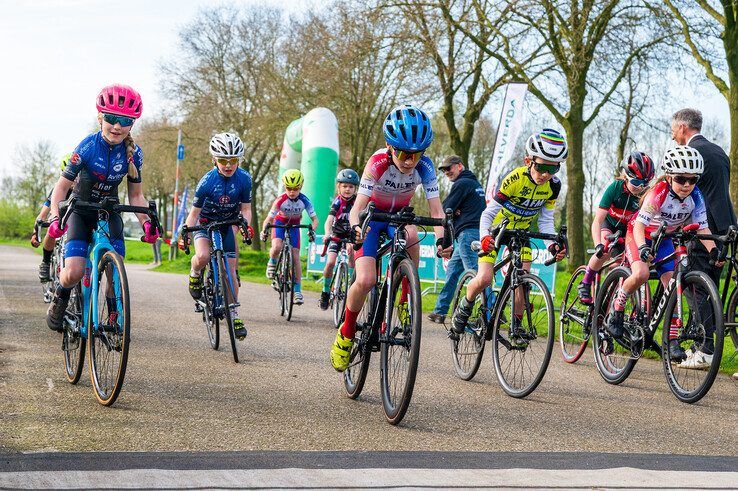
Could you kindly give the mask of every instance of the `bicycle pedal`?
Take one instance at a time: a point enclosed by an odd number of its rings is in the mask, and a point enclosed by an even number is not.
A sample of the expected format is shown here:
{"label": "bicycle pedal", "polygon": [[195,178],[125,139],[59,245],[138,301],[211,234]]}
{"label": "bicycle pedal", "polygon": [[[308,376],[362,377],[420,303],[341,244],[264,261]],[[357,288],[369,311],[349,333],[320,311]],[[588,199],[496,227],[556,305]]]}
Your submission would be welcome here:
{"label": "bicycle pedal", "polygon": [[200,313],[204,312],[204,309],[201,303],[200,302],[196,302],[194,308],[195,312]]}

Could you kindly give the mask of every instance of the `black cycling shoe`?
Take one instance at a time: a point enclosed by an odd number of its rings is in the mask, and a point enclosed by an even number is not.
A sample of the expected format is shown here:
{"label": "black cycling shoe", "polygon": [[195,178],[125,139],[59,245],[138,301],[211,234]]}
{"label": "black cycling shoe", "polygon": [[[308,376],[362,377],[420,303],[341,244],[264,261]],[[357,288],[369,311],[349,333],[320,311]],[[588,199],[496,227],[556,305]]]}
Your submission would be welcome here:
{"label": "black cycling shoe", "polygon": [[200,299],[202,295],[203,280],[202,275],[196,276],[189,275],[189,291],[192,298],[196,300]]}
{"label": "black cycling shoe", "polygon": [[68,303],[68,299],[64,300],[61,299],[58,294],[55,294],[49,307],[47,313],[47,319],[46,317],[47,326],[52,330],[58,332],[63,332],[63,321]]}
{"label": "black cycling shoe", "polygon": [[321,292],[321,295],[319,303],[320,308],[324,311],[328,309],[329,305],[330,296],[329,292]]}
{"label": "black cycling shoe", "polygon": [[622,338],[624,331],[623,325],[624,319],[624,311],[614,311],[609,318],[605,328],[609,334],[615,338]]}
{"label": "black cycling shoe", "polygon": [[43,262],[39,264],[38,272],[38,276],[41,283],[46,283],[51,281],[50,272],[50,263]]}
{"label": "black cycling shoe", "polygon": [[589,284],[581,282],[578,287],[578,295],[580,300],[582,304],[588,305],[592,305],[593,299],[591,293],[591,283]]}
{"label": "black cycling shoe", "polygon": [[671,361],[675,362],[679,362],[683,361],[687,359],[687,354],[680,345],[678,339],[673,339],[669,341],[668,351]]}
{"label": "black cycling shoe", "polygon": [[509,331],[509,338],[512,343],[518,346],[523,346],[529,343],[526,338],[527,331],[523,328],[521,324],[521,320],[515,318]]}
{"label": "black cycling shoe", "polygon": [[242,320],[238,318],[233,319],[234,327],[234,333],[237,339],[242,340],[247,337],[247,329],[245,328]]}
{"label": "black cycling shoe", "polygon": [[464,332],[470,315],[472,310],[472,305],[468,303],[467,298],[463,295],[459,302],[456,310],[453,314],[451,324],[451,328],[449,331],[449,337],[455,340],[458,340],[460,335]]}

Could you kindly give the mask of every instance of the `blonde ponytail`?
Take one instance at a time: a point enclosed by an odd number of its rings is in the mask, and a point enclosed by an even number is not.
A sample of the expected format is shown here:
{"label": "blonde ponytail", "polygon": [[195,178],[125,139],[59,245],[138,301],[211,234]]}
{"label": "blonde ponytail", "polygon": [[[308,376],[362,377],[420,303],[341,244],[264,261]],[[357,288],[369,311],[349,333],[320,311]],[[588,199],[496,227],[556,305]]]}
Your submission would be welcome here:
{"label": "blonde ponytail", "polygon": [[138,170],[135,165],[134,160],[135,145],[134,141],[132,137],[129,132],[129,135],[125,138],[124,142],[126,146],[126,157],[128,164],[128,176],[131,180],[136,181],[139,179],[139,174]]}

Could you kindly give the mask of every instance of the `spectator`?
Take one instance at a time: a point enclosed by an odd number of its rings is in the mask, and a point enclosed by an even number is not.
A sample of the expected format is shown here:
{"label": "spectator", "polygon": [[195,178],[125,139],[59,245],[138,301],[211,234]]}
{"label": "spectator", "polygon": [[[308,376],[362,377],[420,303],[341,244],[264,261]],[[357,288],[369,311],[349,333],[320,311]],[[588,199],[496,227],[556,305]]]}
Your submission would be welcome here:
{"label": "spectator", "polygon": [[470,268],[477,269],[477,253],[471,250],[471,242],[479,239],[479,223],[481,215],[486,206],[484,189],[472,172],[466,169],[460,157],[453,155],[443,160],[439,168],[449,180],[453,182],[449,195],[443,202],[443,209],[453,209],[453,225],[457,242],[452,256],[448,263],[446,271],[446,281],[438,297],[434,310],[428,317],[432,322],[444,323],[458,280],[464,270]]}

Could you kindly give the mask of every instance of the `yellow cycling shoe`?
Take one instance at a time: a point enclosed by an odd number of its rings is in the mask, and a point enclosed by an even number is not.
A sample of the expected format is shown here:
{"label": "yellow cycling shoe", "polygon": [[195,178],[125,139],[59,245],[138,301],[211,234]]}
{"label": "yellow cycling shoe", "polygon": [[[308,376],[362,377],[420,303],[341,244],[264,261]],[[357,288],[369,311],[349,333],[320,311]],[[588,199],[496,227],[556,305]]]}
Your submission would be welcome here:
{"label": "yellow cycling shoe", "polygon": [[331,350],[330,356],[331,364],[336,371],[342,372],[348,368],[350,360],[350,355],[353,344],[353,339],[349,339],[343,336],[339,330],[336,335],[334,343]]}
{"label": "yellow cycling shoe", "polygon": [[408,302],[403,302],[398,304],[396,308],[397,312],[397,317],[402,327],[406,327],[408,324],[410,319],[409,306]]}

